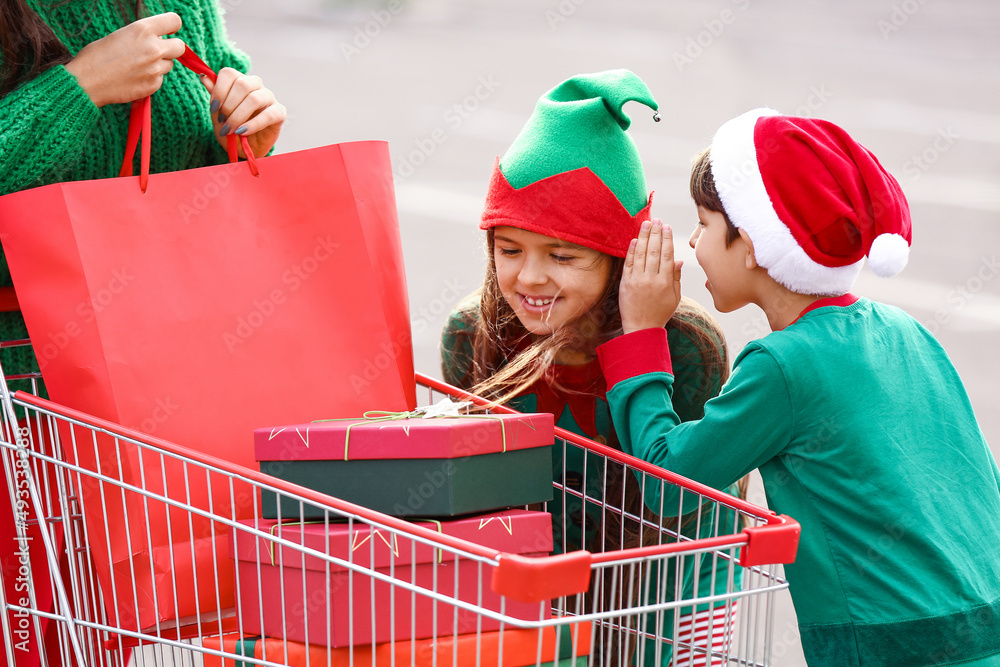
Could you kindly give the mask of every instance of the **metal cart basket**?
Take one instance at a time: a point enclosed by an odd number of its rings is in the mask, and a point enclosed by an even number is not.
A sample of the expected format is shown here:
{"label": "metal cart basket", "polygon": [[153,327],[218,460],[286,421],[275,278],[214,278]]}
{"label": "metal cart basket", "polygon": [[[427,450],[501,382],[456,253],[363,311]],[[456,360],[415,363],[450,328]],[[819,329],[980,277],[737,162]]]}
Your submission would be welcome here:
{"label": "metal cart basket", "polygon": [[[557,530],[554,555],[516,556],[440,533],[432,523],[402,521],[87,415],[21,391],[11,394],[3,381],[1,452],[9,500],[19,537],[5,548],[21,559],[16,582],[0,582],[4,642],[9,665],[26,664],[25,647],[35,646],[31,664],[52,665],[451,665],[769,665],[775,593],[787,586],[776,565],[794,559],[799,526],[791,520],[557,428],[555,450],[582,458],[589,478],[603,483],[554,481],[555,500],[547,505],[557,527],[588,519],[604,538],[580,551]],[[113,495],[150,507],[168,507],[167,520],[182,514],[193,525],[208,525],[231,546],[212,552],[215,578],[190,581],[178,563],[154,563],[144,554],[103,573],[97,564],[110,560],[106,544],[88,537],[118,531],[127,536],[158,528],[104,515],[104,526],[91,526],[94,503],[100,508]],[[306,505],[323,509],[321,524],[345,526],[352,548],[344,552],[300,539],[305,519],[288,515],[278,529],[262,527],[240,515],[190,503],[192,484],[227,491],[234,506],[252,504],[252,516],[259,516],[261,490],[296,502],[303,518]],[[298,615],[347,632],[348,641],[338,644],[326,633],[309,633],[305,642],[255,637],[246,610],[256,614]],[[128,474],[114,463],[124,448],[180,468],[183,474],[157,480]],[[158,611],[175,608],[179,597],[194,597],[196,613],[184,618],[162,618],[149,627],[139,627],[118,609],[145,606]],[[465,400],[469,395],[430,378],[417,376],[430,403],[444,396]],[[165,580],[150,600],[132,585],[137,571],[159,571]],[[636,478],[647,502],[629,504],[609,479]],[[233,538],[241,536],[254,545],[251,560],[232,566]],[[281,584],[264,594],[246,595],[276,573]],[[706,587],[683,573],[706,571],[717,585]],[[103,451],[94,467],[79,464],[86,449]],[[677,498],[675,507],[650,507],[652,496]],[[414,632],[418,623],[432,627],[431,638]],[[188,559],[183,542],[167,550]],[[433,556],[418,567],[416,553],[429,551]],[[584,509],[584,516],[567,516],[573,506]],[[379,552],[393,554],[386,564]]]}

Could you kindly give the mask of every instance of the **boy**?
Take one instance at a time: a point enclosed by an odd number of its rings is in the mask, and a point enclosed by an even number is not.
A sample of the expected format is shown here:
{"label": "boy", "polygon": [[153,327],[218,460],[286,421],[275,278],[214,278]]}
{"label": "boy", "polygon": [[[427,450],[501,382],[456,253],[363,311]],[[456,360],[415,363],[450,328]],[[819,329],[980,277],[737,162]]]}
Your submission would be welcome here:
{"label": "boy", "polygon": [[1000,476],[957,372],[932,334],[900,310],[848,294],[866,256],[875,273],[891,277],[905,266],[911,235],[908,205],[895,179],[842,129],[826,121],[785,116],[760,108],[723,124],[692,173],[692,193],[698,206],[699,223],[690,240],[717,308],[724,313],[752,303],[764,309],[773,333],[743,349],[721,394],[706,404],[704,419],[680,423],[673,409],[670,355],[662,327],[680,297],[680,262],[674,262],[672,232],[657,221],[645,224],[628,255],[619,293],[624,335],[599,348],[614,423],[625,452],[720,489],[759,467],[771,509],[799,520],[802,531],[797,561],[785,567],[809,665],[1000,665]]}

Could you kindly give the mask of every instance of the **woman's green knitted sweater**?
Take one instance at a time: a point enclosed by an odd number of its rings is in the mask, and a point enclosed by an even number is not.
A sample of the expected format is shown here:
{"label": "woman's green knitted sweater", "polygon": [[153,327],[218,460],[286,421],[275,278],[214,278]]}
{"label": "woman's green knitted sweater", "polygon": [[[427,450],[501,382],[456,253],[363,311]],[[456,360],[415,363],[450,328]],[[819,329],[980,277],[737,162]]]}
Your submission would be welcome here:
{"label": "woman's green knitted sweater", "polygon": [[[97,108],[72,75],[62,65],[50,68],[0,99],[0,195],[59,182],[106,178],[117,176],[123,159],[129,114],[129,104],[115,104]],[[226,162],[226,153],[213,136],[208,93],[197,76],[179,64],[166,76],[162,87],[152,98],[152,173],[187,169]],[[216,71],[227,66],[246,73],[250,60],[228,42],[218,6],[214,0],[146,0],[147,15],[173,11],[183,19],[183,29],[175,36],[182,39]],[[75,0],[54,8],[51,0],[28,0],[28,4],[42,17],[73,55],[89,44],[121,28],[135,18],[121,16],[114,0]],[[6,375],[38,369],[29,348],[4,349],[1,361]],[[0,340],[28,338],[19,313],[0,313]],[[9,287],[12,283],[5,256],[0,253],[0,286]]]}

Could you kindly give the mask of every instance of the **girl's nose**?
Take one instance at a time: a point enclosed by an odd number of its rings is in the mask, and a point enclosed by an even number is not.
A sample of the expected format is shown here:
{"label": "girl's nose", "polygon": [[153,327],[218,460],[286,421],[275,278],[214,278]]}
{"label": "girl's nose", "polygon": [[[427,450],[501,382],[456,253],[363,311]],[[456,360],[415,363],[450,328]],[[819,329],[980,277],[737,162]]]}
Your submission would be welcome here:
{"label": "girl's nose", "polygon": [[547,282],[547,277],[541,262],[529,255],[525,257],[518,275],[519,282],[525,286],[532,285],[540,285]]}
{"label": "girl's nose", "polygon": [[689,238],[689,246],[693,249],[695,248],[697,240],[700,234],[700,225],[696,225],[695,228]]}

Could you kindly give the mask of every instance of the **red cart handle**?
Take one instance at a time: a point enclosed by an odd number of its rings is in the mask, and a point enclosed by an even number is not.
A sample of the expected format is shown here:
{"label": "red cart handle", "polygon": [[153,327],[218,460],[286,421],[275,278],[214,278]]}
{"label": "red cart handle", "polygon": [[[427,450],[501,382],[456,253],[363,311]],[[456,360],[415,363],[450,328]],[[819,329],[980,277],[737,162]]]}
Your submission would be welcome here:
{"label": "red cart handle", "polygon": [[[125,153],[119,177],[129,177],[133,175],[133,159],[141,136],[142,142],[139,182],[141,191],[145,193],[147,189],[149,172],[151,140],[151,96],[132,102]],[[251,173],[255,176],[260,175],[255,158],[246,136],[230,134],[227,140],[227,150],[230,163],[238,162],[238,142],[242,145]],[[185,52],[177,61],[195,73],[206,76],[214,83],[217,79],[216,73],[187,46]]]}

